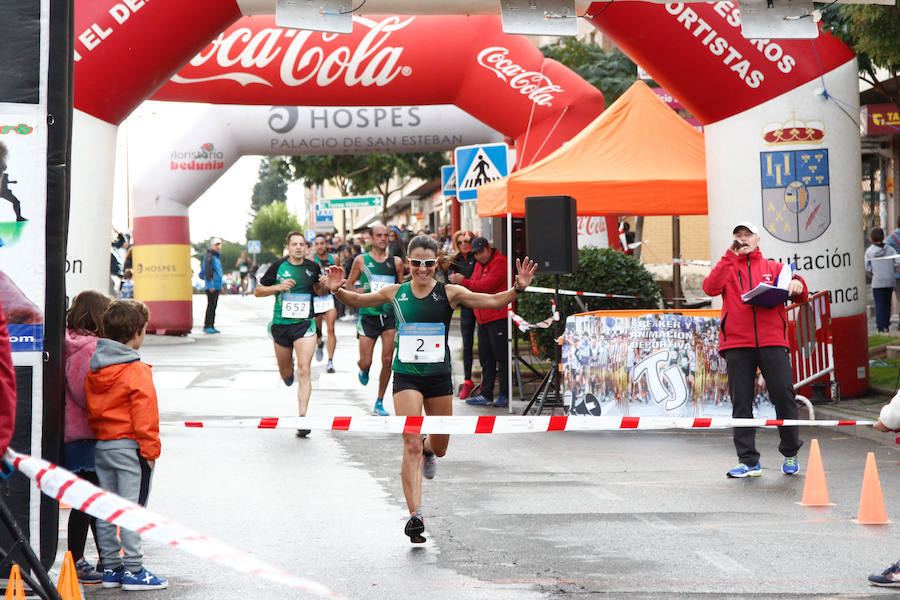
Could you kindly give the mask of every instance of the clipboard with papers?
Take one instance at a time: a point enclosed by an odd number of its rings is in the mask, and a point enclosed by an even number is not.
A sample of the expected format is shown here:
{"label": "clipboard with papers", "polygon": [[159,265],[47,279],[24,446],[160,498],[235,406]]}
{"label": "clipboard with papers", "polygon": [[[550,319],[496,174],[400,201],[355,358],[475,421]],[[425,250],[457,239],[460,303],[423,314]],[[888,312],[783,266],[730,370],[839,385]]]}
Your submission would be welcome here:
{"label": "clipboard with papers", "polygon": [[775,285],[761,283],[751,290],[741,295],[742,301],[747,304],[769,308],[785,303],[789,298],[788,286],[792,277],[792,270],[790,265],[785,264],[780,272]]}

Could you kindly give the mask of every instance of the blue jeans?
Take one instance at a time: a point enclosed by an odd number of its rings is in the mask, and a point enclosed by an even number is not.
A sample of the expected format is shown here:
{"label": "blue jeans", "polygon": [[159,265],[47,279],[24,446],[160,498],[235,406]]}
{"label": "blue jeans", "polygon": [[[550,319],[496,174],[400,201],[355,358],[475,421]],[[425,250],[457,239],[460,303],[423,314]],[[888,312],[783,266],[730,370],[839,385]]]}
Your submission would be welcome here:
{"label": "blue jeans", "polygon": [[883,288],[873,288],[873,294],[875,306],[876,320],[876,327],[879,332],[888,331],[890,322],[891,310],[891,299],[894,288],[889,287]]}

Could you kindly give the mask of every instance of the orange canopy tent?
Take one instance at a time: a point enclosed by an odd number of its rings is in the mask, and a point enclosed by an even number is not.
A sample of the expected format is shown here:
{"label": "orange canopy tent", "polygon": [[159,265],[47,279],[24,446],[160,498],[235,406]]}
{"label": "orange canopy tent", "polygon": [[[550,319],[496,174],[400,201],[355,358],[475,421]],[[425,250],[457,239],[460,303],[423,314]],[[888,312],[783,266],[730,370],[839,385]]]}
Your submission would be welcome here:
{"label": "orange canopy tent", "polygon": [[541,160],[506,177],[478,187],[478,216],[524,216],[526,196],[569,195],[577,200],[577,215],[688,215],[707,214],[706,164],[703,134],[696,130],[664,103],[645,83],[638,81],[604,112],[572,139]]}

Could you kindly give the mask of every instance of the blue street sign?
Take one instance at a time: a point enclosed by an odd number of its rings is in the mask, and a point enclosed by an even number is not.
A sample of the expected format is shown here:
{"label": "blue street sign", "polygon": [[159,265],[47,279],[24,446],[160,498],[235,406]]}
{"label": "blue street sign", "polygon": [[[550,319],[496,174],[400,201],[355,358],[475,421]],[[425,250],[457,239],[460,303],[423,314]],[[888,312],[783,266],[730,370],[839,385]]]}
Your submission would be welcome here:
{"label": "blue street sign", "polygon": [[261,254],[261,240],[248,240],[247,245],[247,249],[248,253],[253,254]]}
{"label": "blue street sign", "polygon": [[460,201],[470,201],[477,200],[477,188],[481,185],[504,177],[509,174],[508,161],[508,146],[504,143],[489,144],[457,147],[454,152],[457,171],[457,196]]}
{"label": "blue street sign", "polygon": [[457,191],[456,168],[454,165],[445,165],[441,167],[441,172],[443,196],[448,197],[456,196]]}

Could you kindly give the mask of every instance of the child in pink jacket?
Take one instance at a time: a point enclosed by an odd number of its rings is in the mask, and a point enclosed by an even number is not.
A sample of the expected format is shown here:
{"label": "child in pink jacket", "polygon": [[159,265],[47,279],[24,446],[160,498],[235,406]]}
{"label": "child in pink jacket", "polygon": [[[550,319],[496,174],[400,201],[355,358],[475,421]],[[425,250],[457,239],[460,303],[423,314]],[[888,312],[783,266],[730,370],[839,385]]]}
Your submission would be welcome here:
{"label": "child in pink jacket", "polygon": [[[94,450],[96,439],[88,423],[84,385],[85,377],[89,370],[89,362],[96,348],[99,337],[102,333],[102,315],[111,302],[111,298],[97,291],[89,290],[80,293],[75,297],[66,315],[65,352],[66,356],[65,387],[65,406],[64,453],[63,466],[87,481],[99,485],[94,465]],[[96,544],[95,518],[73,508],[70,514],[68,525],[68,548],[72,553],[79,581],[85,584],[96,584],[101,582],[103,575],[83,558],[88,528],[92,529]]]}

